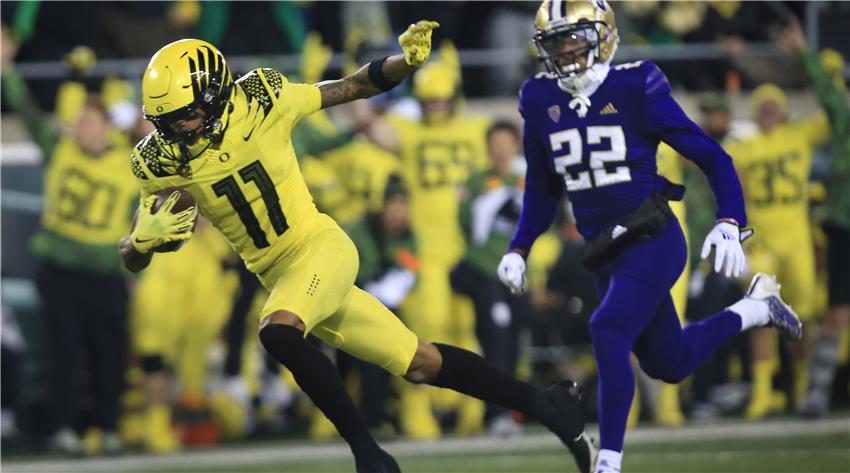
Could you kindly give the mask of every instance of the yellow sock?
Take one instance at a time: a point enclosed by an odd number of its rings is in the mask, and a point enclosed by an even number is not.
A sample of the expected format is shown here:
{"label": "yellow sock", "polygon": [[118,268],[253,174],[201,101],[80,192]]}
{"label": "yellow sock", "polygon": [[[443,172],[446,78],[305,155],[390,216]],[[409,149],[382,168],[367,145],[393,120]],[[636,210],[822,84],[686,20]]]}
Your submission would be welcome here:
{"label": "yellow sock", "polygon": [[842,334],[839,348],[838,359],[841,363],[846,362],[850,359],[850,327]]}
{"label": "yellow sock", "polygon": [[684,422],[684,416],[681,411],[679,397],[679,386],[675,384],[670,384],[661,382],[659,388],[659,396],[656,408],[656,422],[661,425],[668,426],[681,426]]}
{"label": "yellow sock", "polygon": [[484,423],[485,405],[483,401],[468,396],[464,396],[461,401],[458,407],[458,418],[456,428],[457,435],[464,436],[471,436],[480,433],[484,427]]}
{"label": "yellow sock", "polygon": [[402,390],[400,400],[399,420],[401,428],[405,435],[413,439],[420,440],[429,440],[436,439],[440,434],[440,428],[431,410],[431,400],[427,389],[423,386],[406,385]]}
{"label": "yellow sock", "polygon": [[83,442],[85,453],[90,456],[97,456],[103,454],[103,432],[98,427],[91,427],[85,431],[83,438]]}
{"label": "yellow sock", "polygon": [[338,437],[338,433],[333,423],[317,408],[315,408],[309,429],[309,435],[312,441],[328,441]]}
{"label": "yellow sock", "polygon": [[146,446],[149,452],[162,454],[172,453],[180,449],[180,442],[171,426],[171,411],[168,405],[150,406],[147,412],[146,439]]}
{"label": "yellow sock", "polygon": [[631,429],[635,427],[638,423],[640,417],[641,409],[639,391],[636,386],[635,390],[632,403],[627,420],[627,429]]}
{"label": "yellow sock", "polygon": [[758,360],[753,363],[752,372],[752,389],[750,402],[746,414],[747,418],[753,420],[761,419],[770,412],[773,388],[772,387],[772,380],[774,369],[774,364],[772,360]]}

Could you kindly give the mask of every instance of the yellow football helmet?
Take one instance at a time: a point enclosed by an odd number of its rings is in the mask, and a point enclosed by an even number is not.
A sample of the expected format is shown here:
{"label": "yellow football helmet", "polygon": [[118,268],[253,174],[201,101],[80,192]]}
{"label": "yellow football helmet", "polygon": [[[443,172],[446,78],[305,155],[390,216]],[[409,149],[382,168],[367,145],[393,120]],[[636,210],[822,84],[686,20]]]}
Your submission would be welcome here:
{"label": "yellow football helmet", "polygon": [[[413,79],[413,95],[420,102],[422,109],[422,121],[434,125],[445,122],[456,113],[460,103],[460,91],[461,85],[459,72],[453,64],[442,60],[428,63],[416,72]],[[448,102],[448,106],[438,103],[440,102]]]}
{"label": "yellow football helmet", "polygon": [[454,67],[449,63],[441,61],[436,61],[428,63],[417,71],[413,80],[413,93],[416,98],[421,101],[438,100],[453,100],[457,95],[460,83],[458,74]]}
{"label": "yellow football helmet", "polygon": [[592,80],[594,66],[601,65],[607,70],[607,66],[613,58],[619,40],[614,11],[605,0],[544,0],[537,12],[535,20],[536,35],[532,38],[539,52],[538,59],[542,62],[549,73],[557,77],[566,86],[574,92],[580,90]]}
{"label": "yellow football helmet", "polygon": [[[214,142],[220,141],[225,127],[221,122],[232,93],[234,81],[221,52],[211,44],[197,39],[184,39],[166,45],[153,55],[144,73],[142,82],[143,110],[145,118],[153,123],[161,137],[169,142],[194,143],[200,134]],[[199,110],[205,116],[201,129],[177,133],[171,125],[181,120],[189,120],[198,115]]]}

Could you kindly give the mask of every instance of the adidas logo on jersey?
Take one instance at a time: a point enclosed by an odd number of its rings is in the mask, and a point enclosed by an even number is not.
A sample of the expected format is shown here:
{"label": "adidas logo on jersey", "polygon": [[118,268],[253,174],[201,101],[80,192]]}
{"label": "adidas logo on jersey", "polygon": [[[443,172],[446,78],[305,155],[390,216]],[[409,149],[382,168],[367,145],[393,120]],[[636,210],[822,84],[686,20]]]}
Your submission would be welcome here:
{"label": "adidas logo on jersey", "polygon": [[611,102],[610,102],[604,106],[600,112],[600,115],[617,114],[618,110],[615,108]]}

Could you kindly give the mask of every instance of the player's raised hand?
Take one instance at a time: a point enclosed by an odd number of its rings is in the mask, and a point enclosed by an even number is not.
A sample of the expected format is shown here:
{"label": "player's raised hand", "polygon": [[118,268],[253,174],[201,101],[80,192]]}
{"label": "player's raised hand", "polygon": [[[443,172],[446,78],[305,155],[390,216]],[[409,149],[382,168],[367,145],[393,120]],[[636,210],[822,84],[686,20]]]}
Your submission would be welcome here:
{"label": "player's raised hand", "polygon": [[175,214],[171,212],[180,197],[180,192],[174,191],[166,200],[157,211],[153,212],[153,207],[157,199],[156,195],[148,196],[142,203],[135,226],[130,236],[133,247],[140,253],[148,253],[158,246],[175,241],[188,240],[192,235],[192,231],[197,213],[196,207],[190,207]]}
{"label": "player's raised hand", "polygon": [[401,34],[398,38],[399,43],[402,48],[404,54],[405,62],[412,67],[418,67],[428,60],[431,49],[431,44],[432,30],[440,26],[436,21],[421,20],[410,25],[405,32]]}
{"label": "player's raised hand", "polygon": [[753,234],[751,229],[745,229],[741,231],[737,225],[726,221],[718,221],[705,239],[701,252],[701,258],[705,259],[710,255],[712,245],[715,249],[715,256],[714,271],[720,273],[722,270],[727,277],[740,277],[746,269],[746,256],[740,243]]}
{"label": "player's raised hand", "polygon": [[502,258],[497,270],[499,278],[504,285],[508,287],[513,294],[518,294],[525,291],[525,280],[526,264],[524,258],[519,254],[515,252],[508,252]]}

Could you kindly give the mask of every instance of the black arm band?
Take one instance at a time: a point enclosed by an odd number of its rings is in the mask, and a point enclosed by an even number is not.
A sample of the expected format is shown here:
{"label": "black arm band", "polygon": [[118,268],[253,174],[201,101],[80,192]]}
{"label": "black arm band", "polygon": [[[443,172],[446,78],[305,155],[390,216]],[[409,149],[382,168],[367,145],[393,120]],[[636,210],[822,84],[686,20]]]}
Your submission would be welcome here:
{"label": "black arm band", "polygon": [[400,84],[400,82],[394,82],[389,80],[382,72],[382,66],[388,57],[384,57],[384,58],[370,62],[368,70],[368,77],[374,86],[383,91],[388,91]]}

